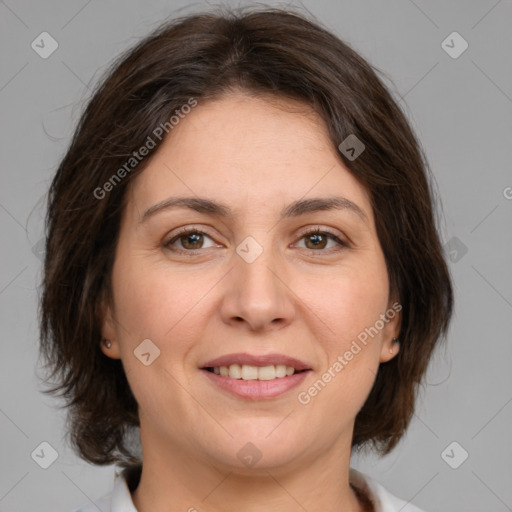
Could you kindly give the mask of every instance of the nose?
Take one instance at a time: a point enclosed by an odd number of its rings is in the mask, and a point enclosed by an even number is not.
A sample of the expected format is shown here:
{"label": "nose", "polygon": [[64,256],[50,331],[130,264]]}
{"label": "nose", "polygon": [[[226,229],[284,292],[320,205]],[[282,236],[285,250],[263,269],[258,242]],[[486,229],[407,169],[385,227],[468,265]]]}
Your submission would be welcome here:
{"label": "nose", "polygon": [[255,261],[249,263],[237,254],[234,255],[234,267],[228,275],[225,284],[225,290],[221,307],[222,320],[227,324],[242,326],[249,330],[257,331],[278,330],[288,325],[293,321],[295,314],[294,295],[287,282],[287,277],[282,262],[275,257],[270,249],[264,251]]}

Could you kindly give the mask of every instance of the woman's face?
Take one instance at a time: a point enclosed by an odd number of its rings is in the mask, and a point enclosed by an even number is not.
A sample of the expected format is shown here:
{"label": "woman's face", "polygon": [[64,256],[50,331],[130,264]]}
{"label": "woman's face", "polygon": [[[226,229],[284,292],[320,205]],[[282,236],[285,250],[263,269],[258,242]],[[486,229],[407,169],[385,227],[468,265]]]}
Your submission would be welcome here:
{"label": "woman's face", "polygon": [[[238,93],[197,106],[176,125],[147,167],[134,182],[127,198],[113,272],[113,304],[105,313],[103,335],[112,341],[112,349],[101,348],[110,357],[120,357],[139,407],[144,454],[179,453],[219,467],[264,468],[301,464],[325,454],[346,454],[350,447],[354,420],[371,389],[380,362],[390,360],[397,352],[390,341],[398,332],[399,317],[388,298],[388,278],[383,253],[378,240],[368,193],[344,166],[319,116],[291,100],[269,101]],[[325,201],[336,199],[337,207],[326,208]],[[186,198],[173,206],[175,198]]]}

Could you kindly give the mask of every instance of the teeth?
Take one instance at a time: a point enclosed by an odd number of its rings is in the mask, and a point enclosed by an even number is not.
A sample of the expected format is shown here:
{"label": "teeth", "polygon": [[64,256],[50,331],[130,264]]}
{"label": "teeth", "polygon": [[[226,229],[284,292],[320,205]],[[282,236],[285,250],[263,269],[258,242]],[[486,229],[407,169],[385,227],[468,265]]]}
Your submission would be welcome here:
{"label": "teeth", "polygon": [[229,377],[235,379],[240,379],[242,376],[242,369],[239,364],[234,364],[229,366]]}
{"label": "teeth", "polygon": [[[254,380],[258,379],[258,368],[254,366],[244,365],[243,365],[241,369],[241,376],[243,380]],[[234,378],[239,378],[236,374],[232,377],[231,372],[232,367],[236,365],[232,365],[230,368],[230,377],[231,377]]]}
{"label": "teeth", "polygon": [[284,365],[276,365],[275,368],[276,377],[278,378],[282,378],[286,376],[287,374],[287,367]]}
{"label": "teeth", "polygon": [[233,364],[231,365],[212,368],[215,374],[223,376],[228,376],[233,379],[254,380],[273,380],[277,378],[282,378],[286,376],[292,376],[295,372],[295,368],[284,365],[271,365],[260,367],[249,365],[243,365]]}
{"label": "teeth", "polygon": [[258,379],[261,380],[272,380],[276,378],[276,370],[275,366],[271,365],[271,366],[260,367],[258,370]]}

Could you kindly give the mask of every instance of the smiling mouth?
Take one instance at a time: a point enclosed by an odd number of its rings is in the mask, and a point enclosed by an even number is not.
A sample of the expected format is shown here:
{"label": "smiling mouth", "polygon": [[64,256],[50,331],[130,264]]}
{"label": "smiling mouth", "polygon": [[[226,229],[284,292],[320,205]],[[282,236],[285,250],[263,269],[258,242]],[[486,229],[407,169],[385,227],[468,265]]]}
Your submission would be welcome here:
{"label": "smiling mouth", "polygon": [[251,381],[249,380],[269,381],[289,377],[295,374],[305,372],[310,370],[296,370],[294,367],[281,364],[273,365],[260,366],[232,364],[228,366],[206,367],[203,369],[220,376],[233,379]]}

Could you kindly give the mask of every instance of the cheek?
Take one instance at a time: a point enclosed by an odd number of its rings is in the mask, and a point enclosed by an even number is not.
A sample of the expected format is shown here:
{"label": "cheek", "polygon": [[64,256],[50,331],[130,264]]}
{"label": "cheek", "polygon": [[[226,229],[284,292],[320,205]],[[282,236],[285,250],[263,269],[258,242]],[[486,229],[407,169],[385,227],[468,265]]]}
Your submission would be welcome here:
{"label": "cheek", "polygon": [[318,324],[327,336],[329,352],[342,350],[364,330],[374,325],[380,315],[386,311],[388,296],[388,281],[385,266],[376,261],[371,264],[348,266],[324,279],[309,282],[308,286],[303,289],[304,302],[313,310],[318,318]]}
{"label": "cheek", "polygon": [[378,368],[381,349],[381,332],[374,336],[365,335],[367,329],[371,328],[386,310],[387,302],[387,275],[376,274],[363,276],[355,271],[330,282],[322,294],[318,292],[309,298],[316,307],[312,308],[320,320],[315,322],[323,334],[317,336],[317,346],[321,354],[322,366],[319,370],[316,380],[307,388],[300,390],[304,393],[299,398],[299,403],[305,404],[312,416],[328,418],[334,435],[338,432],[340,425],[348,424],[357,414],[371,391]]}
{"label": "cheek", "polygon": [[388,281],[386,268],[383,260],[376,258],[365,265],[354,265],[339,273],[336,279],[330,280],[324,287],[323,293],[317,292],[314,297],[317,305],[317,314],[329,328],[322,347],[326,355],[325,365],[315,387],[319,390],[311,389],[306,392],[315,395],[316,405],[332,418],[335,425],[339,418],[355,417],[372,388],[379,363],[381,331],[374,335],[367,335],[368,330],[376,324],[382,314],[386,312],[388,297]]}
{"label": "cheek", "polygon": [[[171,275],[160,267],[147,264],[143,258],[134,258],[132,262],[120,260],[116,262],[113,273],[113,281],[118,338],[120,343],[121,357],[130,386],[142,411],[151,415],[161,411],[163,395],[170,408],[181,410],[180,393],[180,383],[184,383],[187,376],[182,363],[193,346],[198,333],[205,331],[200,325],[201,319],[201,298],[204,294],[204,288],[191,286],[191,278],[175,272]],[[157,347],[156,351],[150,343],[149,349],[151,363],[147,366],[136,357],[138,348],[143,341],[148,339]],[[158,423],[157,419],[153,418],[153,422]]]}
{"label": "cheek", "polygon": [[161,341],[169,336],[171,332],[179,330],[183,319],[191,312],[204,294],[204,290],[207,283],[203,282],[206,276],[202,276],[201,286],[189,274],[180,276],[179,272],[171,273],[157,265],[147,264],[143,258],[134,258],[133,264],[126,264],[122,261],[116,262],[113,278],[116,314],[119,321],[132,338],[149,338],[153,337]]}

